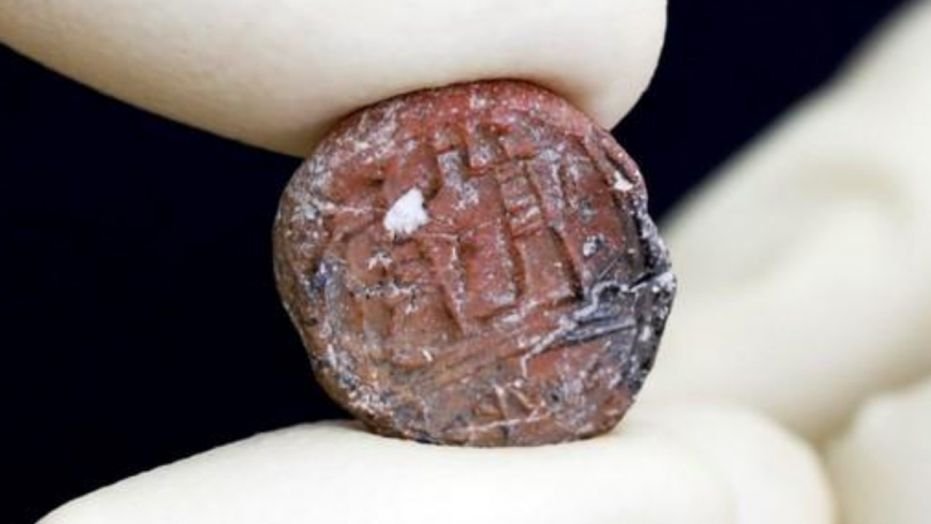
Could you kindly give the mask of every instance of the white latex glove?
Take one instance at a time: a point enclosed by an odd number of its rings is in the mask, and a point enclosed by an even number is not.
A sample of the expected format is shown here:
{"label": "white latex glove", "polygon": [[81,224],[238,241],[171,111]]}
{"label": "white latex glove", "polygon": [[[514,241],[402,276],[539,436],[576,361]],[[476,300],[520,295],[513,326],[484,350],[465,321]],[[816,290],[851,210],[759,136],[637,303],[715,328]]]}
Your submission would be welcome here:
{"label": "white latex glove", "polygon": [[665,22],[664,0],[479,0],[457,1],[431,0],[151,0],[3,0],[0,4],[0,40],[48,66],[110,94],[179,121],[260,146],[303,156],[336,120],[355,109],[404,92],[461,81],[506,77],[530,80],[561,93],[606,127],[613,125],[628,111],[647,85],[659,55]]}
{"label": "white latex glove", "polygon": [[766,412],[817,441],[836,431],[862,401],[875,392],[917,379],[931,372],[931,100],[931,2],[923,1],[900,13],[831,86],[805,103],[734,161],[674,216],[665,232],[681,285],[655,369],[635,409],[650,410],[649,404],[684,398],[741,402]]}
{"label": "white latex glove", "polygon": [[871,399],[857,414],[851,429],[830,447],[828,457],[830,468],[846,524],[927,524],[931,519],[931,394],[931,376],[925,382],[900,391]]}
{"label": "white latex glove", "polygon": [[396,523],[570,523],[685,524],[831,524],[833,509],[825,478],[811,449],[762,417],[737,410],[685,406],[652,411],[648,418],[632,417],[617,431],[587,441],[538,447],[482,449],[434,446],[376,436],[347,424],[327,423],[308,424],[253,437],[123,481],[71,502],[42,520],[41,524],[160,524],[164,523],[281,524],[297,522]]}

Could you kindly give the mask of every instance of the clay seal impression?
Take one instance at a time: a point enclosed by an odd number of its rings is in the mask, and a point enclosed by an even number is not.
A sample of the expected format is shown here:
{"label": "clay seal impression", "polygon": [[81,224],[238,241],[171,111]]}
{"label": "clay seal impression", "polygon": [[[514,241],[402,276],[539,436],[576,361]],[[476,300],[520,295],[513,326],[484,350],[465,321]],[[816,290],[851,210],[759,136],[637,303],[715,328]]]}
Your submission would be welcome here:
{"label": "clay seal impression", "polygon": [[400,96],[364,109],[337,125],[293,176],[282,196],[274,228],[274,268],[282,300],[307,349],[317,379],[334,399],[378,433],[434,443],[486,446],[546,444],[588,437],[610,430],[631,405],[653,363],[676,287],[666,250],[648,213],[644,182],[634,162],[608,133],[563,99],[533,84],[501,80],[456,85]]}

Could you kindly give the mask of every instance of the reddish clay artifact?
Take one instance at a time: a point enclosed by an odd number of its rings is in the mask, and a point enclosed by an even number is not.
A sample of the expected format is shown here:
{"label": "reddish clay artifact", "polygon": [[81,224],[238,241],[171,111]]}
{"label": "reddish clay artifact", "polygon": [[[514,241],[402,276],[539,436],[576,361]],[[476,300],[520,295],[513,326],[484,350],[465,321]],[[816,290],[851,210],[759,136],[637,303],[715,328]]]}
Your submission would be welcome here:
{"label": "reddish clay artifact", "polygon": [[486,446],[544,444],[592,436],[611,429],[630,406],[652,364],[676,288],[667,253],[648,215],[644,184],[637,167],[610,135],[561,98],[534,85],[512,81],[492,81],[451,86],[398,97],[358,112],[336,128],[294,175],[283,195],[274,231],[276,277],[283,301],[308,350],[316,377],[333,397],[378,433],[437,443]]}

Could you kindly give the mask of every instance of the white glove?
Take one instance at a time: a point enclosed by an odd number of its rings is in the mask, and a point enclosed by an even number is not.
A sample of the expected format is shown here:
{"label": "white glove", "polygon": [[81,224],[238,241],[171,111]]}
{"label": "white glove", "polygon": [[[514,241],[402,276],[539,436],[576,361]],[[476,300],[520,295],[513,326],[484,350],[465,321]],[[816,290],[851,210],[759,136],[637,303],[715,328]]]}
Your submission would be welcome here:
{"label": "white glove", "polygon": [[831,445],[828,454],[828,461],[846,524],[927,524],[931,519],[931,418],[931,378],[922,383],[897,392],[880,396],[870,401],[860,410],[850,431]]}
{"label": "white glove", "polygon": [[738,401],[766,412],[817,441],[838,430],[858,404],[877,391],[931,374],[931,65],[931,3],[924,1],[899,14],[871,48],[860,54],[834,84],[806,102],[729,165],[674,216],[666,233],[681,286],[654,372],[642,393],[641,405],[683,398]]}
{"label": "white glove", "polygon": [[71,502],[44,519],[40,524],[138,524],[191,523],[216,524],[341,522],[350,523],[507,523],[756,524],[830,524],[833,509],[825,478],[810,448],[763,418],[740,411],[689,406],[656,410],[647,417],[630,417],[619,430],[587,441],[538,447],[477,449],[428,445],[376,436],[348,424],[330,423],[307,424],[253,437],[134,477]]}
{"label": "white glove", "polygon": [[659,55],[665,22],[665,2],[654,0],[495,0],[387,2],[380,0],[56,0],[3,0],[0,4],[0,39],[11,47],[100,90],[169,117],[241,141],[303,156],[337,119],[365,105],[408,91],[460,81],[505,77],[530,80],[560,92],[606,127],[614,124],[628,111],[647,85]]}
{"label": "white glove", "polygon": [[[918,154],[931,136],[928,106],[905,106],[930,97],[929,74],[888,79],[929,45],[922,37],[931,31],[926,3],[911,25],[864,60],[845,81],[783,124],[679,215],[670,238],[683,289],[655,372],[643,400],[616,432],[588,441],[540,448],[480,450],[429,446],[372,436],[344,424],[309,424],[258,436],[137,476],[72,502],[49,516],[44,523],[189,522],[463,522],[481,517],[490,522],[771,523],[827,524],[833,521],[833,504],[818,462],[807,445],[760,416],[732,408],[679,404],[684,397],[743,402],[773,415],[812,436],[823,436],[871,392],[928,371],[927,334],[916,321],[928,317],[931,289],[918,275],[931,259],[929,184],[922,175],[930,162]],[[609,127],[629,109],[647,83],[657,57],[664,20],[662,3],[653,0],[412,2],[391,6],[376,1],[253,1],[9,0],[0,5],[0,35],[9,45],[102,90],[171,117],[245,142],[294,153],[306,152],[336,118],[370,102],[413,89],[478,78],[521,77],[557,90]]]}

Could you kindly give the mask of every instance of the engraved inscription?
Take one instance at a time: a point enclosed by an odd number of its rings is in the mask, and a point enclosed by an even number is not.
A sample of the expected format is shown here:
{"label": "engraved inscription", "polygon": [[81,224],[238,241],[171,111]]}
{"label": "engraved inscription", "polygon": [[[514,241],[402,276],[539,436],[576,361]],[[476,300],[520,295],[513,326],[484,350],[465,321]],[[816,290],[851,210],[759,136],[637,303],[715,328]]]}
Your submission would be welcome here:
{"label": "engraved inscription", "polygon": [[644,188],[636,167],[610,136],[558,98],[538,88],[518,82],[486,82],[429,91],[389,101],[356,115],[327,138],[287,187],[275,226],[276,276],[288,310],[303,336],[322,384],[376,431],[436,442],[482,445],[543,443],[582,437],[611,428],[630,404],[652,360],[675,289],[665,250],[646,214]]}

